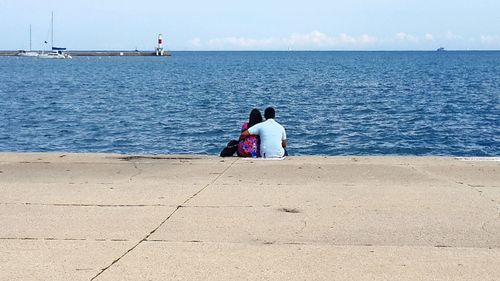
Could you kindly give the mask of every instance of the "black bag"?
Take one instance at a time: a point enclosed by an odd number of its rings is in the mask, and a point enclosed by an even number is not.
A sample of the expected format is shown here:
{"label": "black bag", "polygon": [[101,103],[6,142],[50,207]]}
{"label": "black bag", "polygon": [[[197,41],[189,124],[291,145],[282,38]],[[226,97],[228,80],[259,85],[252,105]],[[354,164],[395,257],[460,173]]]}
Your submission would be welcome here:
{"label": "black bag", "polygon": [[230,141],[229,141],[226,147],[220,152],[220,156],[223,157],[228,157],[232,156],[237,152],[239,140],[232,140]]}

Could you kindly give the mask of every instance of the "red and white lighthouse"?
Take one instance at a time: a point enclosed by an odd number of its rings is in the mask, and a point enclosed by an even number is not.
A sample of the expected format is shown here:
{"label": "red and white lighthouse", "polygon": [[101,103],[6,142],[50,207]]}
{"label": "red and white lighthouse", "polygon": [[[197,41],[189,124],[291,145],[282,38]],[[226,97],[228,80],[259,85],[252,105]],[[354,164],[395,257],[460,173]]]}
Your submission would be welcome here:
{"label": "red and white lighthouse", "polygon": [[163,38],[162,34],[159,34],[158,37],[158,45],[156,49],[156,55],[158,56],[162,56],[164,55],[163,42]]}

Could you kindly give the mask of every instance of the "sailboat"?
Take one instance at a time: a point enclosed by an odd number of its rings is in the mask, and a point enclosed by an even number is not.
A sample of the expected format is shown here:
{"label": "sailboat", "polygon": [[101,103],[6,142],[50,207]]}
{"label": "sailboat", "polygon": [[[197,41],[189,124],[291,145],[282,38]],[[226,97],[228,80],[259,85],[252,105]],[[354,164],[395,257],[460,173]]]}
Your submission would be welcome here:
{"label": "sailboat", "polygon": [[43,53],[38,56],[39,58],[46,59],[71,59],[72,57],[68,54],[64,52],[67,48],[54,47],[54,45],[53,40],[54,42],[53,28],[54,16],[52,11],[51,22],[51,52],[47,53]]}
{"label": "sailboat", "polygon": [[32,42],[31,33],[32,35],[31,28],[31,23],[29,27],[30,41],[30,46],[29,51],[25,51],[23,50],[19,51],[17,55],[23,57],[38,57],[39,54],[36,52],[32,51]]}

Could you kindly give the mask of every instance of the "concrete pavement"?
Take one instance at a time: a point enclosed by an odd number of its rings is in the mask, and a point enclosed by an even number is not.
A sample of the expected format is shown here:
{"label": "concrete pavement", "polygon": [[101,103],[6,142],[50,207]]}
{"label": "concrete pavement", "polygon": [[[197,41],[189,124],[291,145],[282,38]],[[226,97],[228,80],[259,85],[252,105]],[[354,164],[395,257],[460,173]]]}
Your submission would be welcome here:
{"label": "concrete pavement", "polygon": [[291,157],[281,161],[269,161],[184,155],[171,155],[136,157],[108,154],[29,153],[0,153],[0,280],[341,280],[500,280],[500,159],[462,159],[435,157]]}

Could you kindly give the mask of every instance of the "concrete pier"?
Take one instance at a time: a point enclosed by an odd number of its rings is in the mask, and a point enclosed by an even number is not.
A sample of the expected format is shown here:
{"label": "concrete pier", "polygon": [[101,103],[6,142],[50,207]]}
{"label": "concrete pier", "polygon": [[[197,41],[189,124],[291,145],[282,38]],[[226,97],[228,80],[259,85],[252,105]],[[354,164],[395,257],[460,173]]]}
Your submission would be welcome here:
{"label": "concrete pier", "polygon": [[494,158],[388,157],[290,157],[282,161],[269,161],[189,155],[132,156],[106,154],[29,153],[0,153],[0,280],[301,280],[500,280],[500,161]]}
{"label": "concrete pier", "polygon": [[[156,51],[73,51],[69,50],[64,52],[67,53],[74,57],[85,56],[83,57],[98,56],[122,56],[127,57],[134,56],[157,56]],[[16,56],[20,51],[0,51],[0,56]],[[170,52],[165,51],[162,56],[166,57],[171,56]],[[34,51],[40,53],[43,51]]]}
{"label": "concrete pier", "polygon": [[[82,56],[157,56],[156,52],[154,51],[68,51],[68,53],[75,57]],[[163,56],[171,56],[171,52],[164,52]],[[160,56],[162,55],[157,55]]]}

